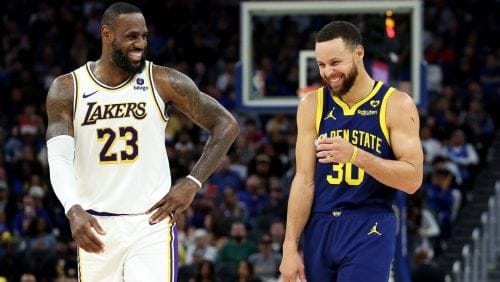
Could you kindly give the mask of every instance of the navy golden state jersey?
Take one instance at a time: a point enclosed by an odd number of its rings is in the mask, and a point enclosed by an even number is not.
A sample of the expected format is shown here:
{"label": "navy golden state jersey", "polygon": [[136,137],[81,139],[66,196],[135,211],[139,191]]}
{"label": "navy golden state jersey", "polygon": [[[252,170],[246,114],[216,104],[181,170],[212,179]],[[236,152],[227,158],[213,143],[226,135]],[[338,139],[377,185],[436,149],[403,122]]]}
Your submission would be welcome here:
{"label": "navy golden state jersey", "polygon": [[[316,129],[320,138],[340,136],[359,148],[384,159],[394,159],[394,155],[390,146],[389,135],[386,123],[386,114],[387,102],[394,89],[379,81],[372,90],[367,97],[350,107],[339,98],[330,94],[328,87],[318,88],[317,95]],[[331,212],[338,209],[349,208],[356,208],[366,206],[384,206],[391,207],[396,195],[396,190],[382,184],[356,166],[351,163],[332,163],[324,164],[317,162],[315,174],[315,194],[312,212]]]}

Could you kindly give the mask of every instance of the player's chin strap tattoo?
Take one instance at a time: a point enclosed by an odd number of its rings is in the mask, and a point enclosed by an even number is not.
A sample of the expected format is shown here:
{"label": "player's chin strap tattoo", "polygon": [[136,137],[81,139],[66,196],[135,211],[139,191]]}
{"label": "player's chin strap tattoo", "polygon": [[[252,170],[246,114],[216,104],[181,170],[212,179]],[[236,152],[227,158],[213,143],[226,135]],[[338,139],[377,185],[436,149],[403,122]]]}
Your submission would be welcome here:
{"label": "player's chin strap tattoo", "polygon": [[60,135],[49,139],[47,142],[48,163],[50,168],[50,178],[53,189],[59,200],[63,206],[66,214],[73,205],[78,204],[77,196],[76,181],[73,164],[75,148],[74,138],[68,135]]}

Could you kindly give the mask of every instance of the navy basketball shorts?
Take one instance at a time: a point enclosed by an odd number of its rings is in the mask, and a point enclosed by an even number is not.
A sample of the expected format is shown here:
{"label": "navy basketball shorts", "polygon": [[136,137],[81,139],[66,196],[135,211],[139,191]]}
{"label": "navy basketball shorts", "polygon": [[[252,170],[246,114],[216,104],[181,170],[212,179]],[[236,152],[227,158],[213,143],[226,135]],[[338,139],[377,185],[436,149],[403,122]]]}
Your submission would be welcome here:
{"label": "navy basketball shorts", "polygon": [[304,262],[307,281],[316,282],[334,281],[341,282],[388,282],[390,269],[396,243],[397,219],[392,209],[376,207],[351,210],[341,210],[330,213],[312,213],[303,235]]}

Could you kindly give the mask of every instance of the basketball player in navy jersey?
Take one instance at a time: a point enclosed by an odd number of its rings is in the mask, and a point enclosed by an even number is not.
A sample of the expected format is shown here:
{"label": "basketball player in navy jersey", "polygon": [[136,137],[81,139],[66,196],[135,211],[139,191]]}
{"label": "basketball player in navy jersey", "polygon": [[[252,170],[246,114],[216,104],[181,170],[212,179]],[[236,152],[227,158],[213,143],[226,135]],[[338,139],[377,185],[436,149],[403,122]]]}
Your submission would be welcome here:
{"label": "basketball player in navy jersey", "polygon": [[[99,60],[89,62],[72,72],[56,78],[49,89],[47,100],[48,127],[46,132],[51,181],[55,193],[62,204],[70,224],[72,235],[78,245],[79,281],[177,281],[177,242],[174,222],[190,204],[201,185],[214,171],[237,136],[239,129],[234,117],[216,101],[200,91],[191,79],[175,70],[154,64],[144,59],[148,33],[146,22],[139,7],[120,2],[109,6],[103,14],[101,28],[102,52]],[[166,104],[170,104],[210,133],[201,156],[185,179],[173,185],[165,146]]]}
{"label": "basketball player in navy jersey", "polygon": [[[335,21],[324,26],[316,36],[315,53],[321,76],[327,85],[309,93],[300,101],[297,112],[298,135],[296,145],[296,174],[293,180],[289,199],[285,239],[283,246],[283,258],[279,269],[285,281],[294,281],[298,277],[300,281],[387,282],[395,246],[397,221],[391,206],[398,190],[411,194],[419,189],[422,179],[423,155],[419,138],[419,114],[410,96],[371,78],[365,69],[363,61],[364,53],[360,31],[351,22]],[[303,257],[299,252],[299,238],[303,235]]]}

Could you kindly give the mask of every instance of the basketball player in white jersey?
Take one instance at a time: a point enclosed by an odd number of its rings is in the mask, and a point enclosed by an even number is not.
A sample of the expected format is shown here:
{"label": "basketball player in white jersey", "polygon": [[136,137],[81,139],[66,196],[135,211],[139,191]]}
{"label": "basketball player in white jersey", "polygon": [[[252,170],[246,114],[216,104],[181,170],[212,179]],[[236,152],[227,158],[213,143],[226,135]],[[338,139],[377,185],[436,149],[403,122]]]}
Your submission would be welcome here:
{"label": "basketball player in white jersey", "polygon": [[[103,13],[101,30],[102,50],[100,58],[54,80],[49,90],[46,103],[48,116],[47,141],[51,181],[54,191],[64,207],[73,236],[79,247],[79,281],[176,281],[177,261],[175,222],[179,216],[191,203],[197,191],[218,165],[237,136],[239,129],[234,117],[212,98],[200,92],[194,82],[186,76],[172,69],[156,65],[144,59],[148,32],[144,16],[137,6],[119,2],[112,5]],[[172,186],[165,144],[165,129],[168,119],[165,113],[165,107],[168,102],[211,134],[201,156],[185,179]]]}

